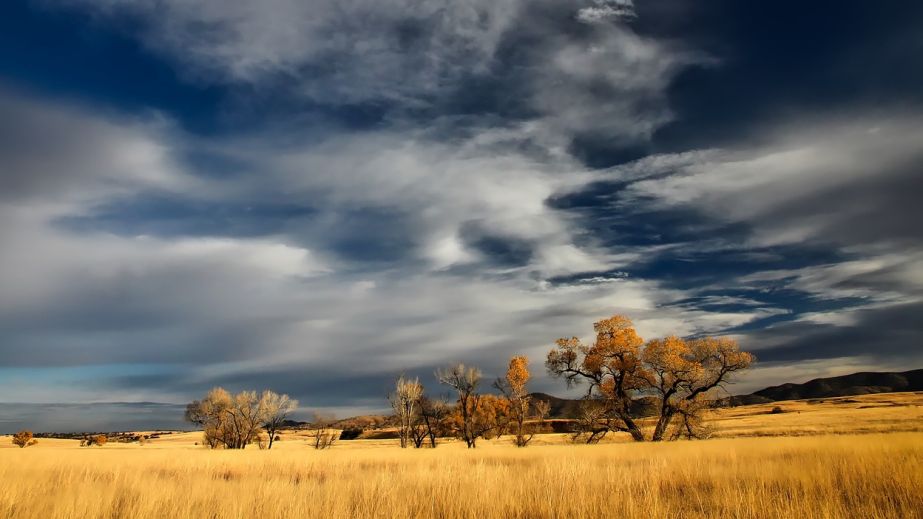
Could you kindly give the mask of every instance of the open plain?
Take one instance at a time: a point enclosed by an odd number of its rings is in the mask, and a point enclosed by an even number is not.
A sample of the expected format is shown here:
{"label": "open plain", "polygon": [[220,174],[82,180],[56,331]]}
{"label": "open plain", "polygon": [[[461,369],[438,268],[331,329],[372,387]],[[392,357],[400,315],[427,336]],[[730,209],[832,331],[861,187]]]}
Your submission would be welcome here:
{"label": "open plain", "polygon": [[923,393],[893,393],[722,409],[712,413],[713,439],[639,444],[615,434],[596,445],[574,444],[566,434],[539,435],[528,448],[515,448],[508,437],[480,442],[473,451],[450,439],[435,449],[399,449],[395,440],[341,440],[331,450],[312,450],[302,432],[286,432],[272,450],[208,450],[196,444],[202,438],[200,432],[170,433],[145,445],[110,443],[102,447],[80,447],[76,440],[41,439],[37,445],[19,450],[4,436],[0,448],[0,516],[15,518],[211,517],[216,518],[353,517],[526,518],[664,517],[879,518],[923,516]]}

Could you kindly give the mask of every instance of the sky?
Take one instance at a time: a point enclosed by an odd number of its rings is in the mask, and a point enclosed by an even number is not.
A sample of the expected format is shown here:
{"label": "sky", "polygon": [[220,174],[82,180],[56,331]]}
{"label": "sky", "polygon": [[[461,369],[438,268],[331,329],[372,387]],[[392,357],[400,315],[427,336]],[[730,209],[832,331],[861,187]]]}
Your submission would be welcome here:
{"label": "sky", "polygon": [[[923,4],[916,2],[819,1],[531,0],[16,0],[0,4],[0,403],[0,424],[22,423],[22,405],[145,402],[182,404],[219,385],[232,390],[269,388],[299,398],[302,413],[319,408],[342,416],[383,410],[396,375],[419,376],[431,393],[441,393],[432,371],[453,361],[477,365],[488,379],[500,375],[511,355],[529,356],[536,390],[565,395],[564,384],[546,376],[542,359],[559,336],[591,337],[593,321],[619,313],[631,317],[642,337],[730,335],[760,361],[729,390],[743,394],[769,385],[865,370],[903,370],[923,367],[923,65]],[[37,414],[32,406],[34,427],[56,427]]]}

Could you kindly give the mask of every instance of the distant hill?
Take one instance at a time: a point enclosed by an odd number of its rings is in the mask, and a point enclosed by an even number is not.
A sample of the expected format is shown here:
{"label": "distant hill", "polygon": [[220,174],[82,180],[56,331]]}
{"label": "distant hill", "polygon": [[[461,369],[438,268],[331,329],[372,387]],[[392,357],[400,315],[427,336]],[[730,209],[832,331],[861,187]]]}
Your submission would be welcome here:
{"label": "distant hill", "polygon": [[[765,388],[747,395],[736,395],[723,400],[725,404],[733,406],[761,404],[777,401],[839,397],[879,393],[913,391],[923,391],[923,369],[902,372],[861,372],[843,376],[814,379],[801,384],[789,383]],[[543,393],[532,393],[533,400],[550,402],[549,418],[563,419],[577,417],[581,399],[564,399]],[[638,399],[632,414],[636,416],[649,416],[655,413],[649,398]]]}
{"label": "distant hill", "polygon": [[861,372],[843,376],[814,379],[802,384],[789,383],[770,387],[757,391],[745,397],[760,397],[773,401],[822,398],[892,392],[915,391],[923,391],[923,369],[902,372]]}
{"label": "distant hill", "polygon": [[545,401],[549,403],[549,418],[575,418],[579,411],[579,406],[582,400],[566,399],[560,398],[544,393],[531,393],[530,396],[533,402]]}

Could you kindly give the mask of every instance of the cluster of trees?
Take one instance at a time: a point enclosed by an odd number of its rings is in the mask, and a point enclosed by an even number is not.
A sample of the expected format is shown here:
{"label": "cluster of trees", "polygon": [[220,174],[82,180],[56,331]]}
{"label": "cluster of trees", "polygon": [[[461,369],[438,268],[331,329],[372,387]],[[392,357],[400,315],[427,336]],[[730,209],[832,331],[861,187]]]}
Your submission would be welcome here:
{"label": "cluster of trees", "polygon": [[[671,336],[644,342],[626,316],[617,315],[594,323],[595,340],[587,345],[576,337],[560,338],[547,355],[545,366],[552,376],[564,379],[568,386],[587,384],[579,415],[573,425],[574,437],[593,444],[612,431],[629,433],[635,441],[656,441],[704,437],[708,432],[703,415],[714,400],[714,392],[728,383],[735,374],[751,366],[753,355],[740,351],[735,341],[725,337],[704,337],[687,339]],[[531,377],[527,357],[511,357],[505,375],[491,384],[498,394],[483,393],[484,377],[479,369],[459,363],[435,372],[438,381],[452,390],[454,399],[428,397],[420,380],[399,376],[389,397],[401,447],[436,447],[438,438],[452,435],[464,441],[468,448],[475,448],[479,438],[490,439],[510,434],[516,446],[525,447],[544,424],[549,411],[549,402],[532,399],[527,387]],[[269,449],[297,403],[294,399],[269,391],[232,394],[221,388],[214,388],[201,400],[188,404],[185,418],[203,428],[206,444],[212,448],[241,449],[254,442]],[[309,438],[316,449],[331,447],[339,437],[331,419],[317,415],[310,425]],[[654,411],[653,427],[642,428],[637,416],[640,402]]]}
{"label": "cluster of trees", "polygon": [[243,391],[233,395],[221,387],[212,389],[202,400],[194,401],[187,405],[185,416],[186,420],[203,428],[205,444],[211,448],[243,449],[250,444],[256,442],[262,447],[271,448],[280,430],[289,416],[297,407],[298,403],[287,395],[277,393],[267,390],[258,395],[255,391]]}
{"label": "cluster of trees", "polygon": [[390,399],[397,423],[401,448],[412,445],[418,449],[426,444],[436,448],[438,437],[453,435],[464,441],[469,448],[474,448],[479,438],[495,438],[507,434],[513,434],[515,445],[523,447],[528,444],[548,413],[547,402],[537,402],[534,406],[525,387],[530,377],[527,358],[518,356],[511,359],[505,378],[495,380],[493,386],[501,392],[501,396],[479,392],[484,378],[479,369],[459,364],[437,371],[436,376],[440,383],[449,387],[456,393],[456,404],[450,407],[446,399],[433,399],[425,395],[423,385],[416,379],[399,378]]}
{"label": "cluster of trees", "polygon": [[[703,437],[708,433],[703,414],[713,400],[713,392],[726,384],[733,375],[749,367],[755,358],[749,353],[740,351],[736,342],[729,338],[704,337],[688,340],[673,336],[646,342],[637,334],[629,318],[618,315],[594,323],[595,341],[587,346],[575,337],[558,339],[555,347],[547,354],[546,367],[553,376],[563,378],[569,386],[584,383],[588,385],[577,433],[585,436],[588,443],[597,441],[610,431],[626,431],[637,441]],[[632,412],[637,400],[647,398],[656,408],[656,423],[648,439]]]}
{"label": "cluster of trees", "polygon": [[[729,382],[736,373],[748,368],[755,359],[750,353],[740,351],[736,341],[726,337],[702,337],[688,340],[673,336],[645,341],[639,336],[628,317],[617,315],[594,323],[595,341],[587,346],[576,337],[558,339],[546,359],[546,367],[552,376],[564,379],[568,386],[588,384],[579,415],[573,425],[574,437],[593,444],[612,431],[627,432],[636,441],[656,441],[706,437],[709,433],[704,414],[715,400],[715,392]],[[511,433],[517,446],[526,447],[548,414],[548,402],[532,400],[526,386],[531,377],[526,357],[518,356],[510,360],[505,376],[496,380],[493,385],[500,395],[480,393],[483,376],[477,368],[458,364],[436,372],[439,382],[451,388],[457,397],[454,405],[427,398],[418,379],[399,378],[390,399],[398,427],[401,447],[420,447],[427,437],[434,448],[437,436],[452,434],[463,440],[469,448],[474,448],[479,438],[491,438]],[[653,430],[647,434],[636,417],[641,404],[654,410]]]}

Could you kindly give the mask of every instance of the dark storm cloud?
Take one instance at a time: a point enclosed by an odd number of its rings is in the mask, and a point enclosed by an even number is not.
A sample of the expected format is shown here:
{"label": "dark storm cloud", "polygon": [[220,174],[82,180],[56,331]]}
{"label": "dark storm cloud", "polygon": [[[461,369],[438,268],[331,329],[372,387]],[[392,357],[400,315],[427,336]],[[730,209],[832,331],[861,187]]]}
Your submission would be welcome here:
{"label": "dark storm cloud", "polygon": [[760,360],[767,362],[785,362],[858,356],[899,362],[905,360],[915,361],[923,349],[923,323],[920,319],[923,303],[915,302],[859,310],[854,313],[855,322],[847,326],[831,324],[796,323],[752,332],[753,341],[766,345],[756,352]]}
{"label": "dark storm cloud", "polygon": [[920,110],[923,87],[923,68],[916,66],[914,57],[923,51],[923,36],[917,28],[923,14],[923,6],[898,2],[746,2],[724,1],[691,3],[668,0],[654,0],[637,3],[638,17],[634,25],[640,34],[677,38],[718,58],[717,66],[693,67],[678,76],[669,89],[670,105],[677,117],[657,131],[653,140],[655,149],[663,151],[701,147],[736,146],[760,139],[762,127],[801,115],[850,111],[863,107],[884,107]]}

